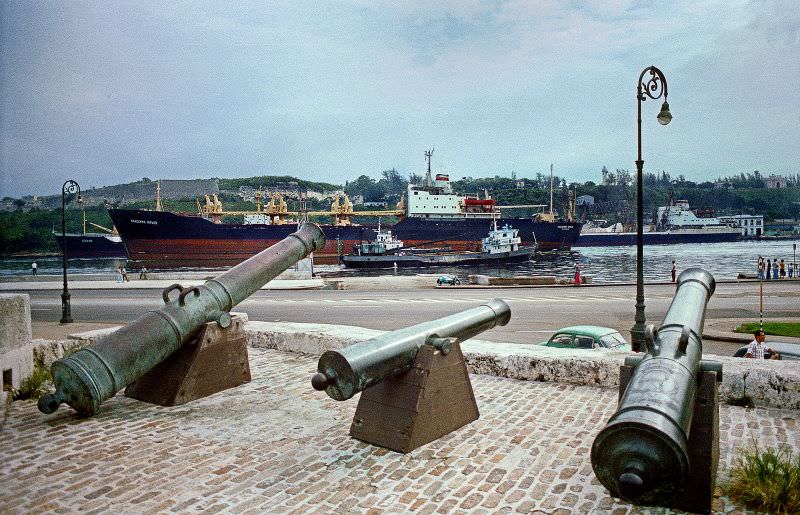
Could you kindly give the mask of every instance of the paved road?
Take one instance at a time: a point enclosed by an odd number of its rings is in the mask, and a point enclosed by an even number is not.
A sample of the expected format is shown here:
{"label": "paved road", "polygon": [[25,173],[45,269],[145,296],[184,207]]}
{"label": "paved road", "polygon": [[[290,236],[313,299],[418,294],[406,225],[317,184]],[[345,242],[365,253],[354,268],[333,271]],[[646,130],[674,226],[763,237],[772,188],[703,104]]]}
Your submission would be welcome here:
{"label": "paved road", "polygon": [[[246,311],[252,320],[326,323],[353,325],[377,329],[394,329],[428,320],[479,304],[492,297],[504,298],[512,308],[512,320],[507,326],[487,332],[481,337],[489,340],[528,343],[545,340],[556,328],[581,323],[610,326],[621,330],[626,337],[633,322],[635,290],[634,286],[609,286],[588,288],[416,289],[389,291],[310,290],[298,291],[260,291],[237,307],[237,311]],[[122,291],[118,290],[77,290],[72,292],[72,314],[75,321],[110,322],[127,322],[162,303],[157,290],[132,290]],[[726,283],[719,285],[709,304],[706,320],[734,318],[759,319],[758,285],[754,283]],[[800,284],[769,283],[764,285],[764,305],[767,318],[800,317]],[[56,321],[60,316],[60,297],[56,291],[30,292],[33,321]],[[655,285],[645,288],[648,321],[661,321],[668,307],[674,290],[671,285]],[[706,352],[729,355],[740,345],[732,343],[707,343]]]}

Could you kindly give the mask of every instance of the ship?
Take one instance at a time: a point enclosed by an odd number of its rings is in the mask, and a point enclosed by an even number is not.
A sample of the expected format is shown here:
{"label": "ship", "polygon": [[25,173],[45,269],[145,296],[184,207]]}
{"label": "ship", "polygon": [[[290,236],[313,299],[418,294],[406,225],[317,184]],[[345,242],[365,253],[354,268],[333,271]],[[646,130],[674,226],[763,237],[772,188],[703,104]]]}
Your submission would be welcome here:
{"label": "ship", "polygon": [[347,267],[360,268],[428,267],[437,266],[451,266],[501,264],[528,261],[535,251],[535,247],[520,247],[521,240],[517,230],[507,225],[498,230],[496,222],[487,237],[482,239],[480,251],[453,252],[448,249],[440,251],[425,249],[408,248],[403,242],[392,236],[390,231],[379,231],[375,241],[363,243],[356,247],[353,254],[342,256],[342,261]]}
{"label": "ship", "polygon": [[54,236],[63,254],[66,241],[66,251],[69,258],[128,258],[127,252],[121,237],[113,230],[91,222],[88,223],[106,232],[104,233],[92,233],[86,231],[86,214],[84,209],[83,218],[83,233],[68,233],[64,234],[53,231]]}
{"label": "ship", "polygon": [[[336,196],[329,212],[289,212],[284,198],[278,194],[271,195],[268,203],[261,204],[259,192],[256,199],[256,210],[244,212],[224,211],[217,195],[205,196],[205,204],[198,207],[198,214],[138,209],[110,209],[109,213],[127,248],[131,269],[145,268],[152,269],[205,268],[212,269],[234,266],[294,233],[302,221],[310,215],[325,215],[334,217],[334,224],[319,224],[325,235],[325,247],[314,252],[314,264],[337,264],[343,249],[375,237],[377,227],[373,225],[359,225],[351,222],[350,217],[357,215],[346,195],[342,204]],[[227,223],[222,220],[226,216],[242,217],[242,223]],[[368,212],[379,216],[385,212]]]}
{"label": "ship", "polygon": [[544,205],[518,205],[500,206],[485,192],[484,197],[461,195],[453,193],[448,174],[442,173],[432,174],[430,161],[433,150],[425,152],[428,165],[424,181],[422,185],[409,184],[401,207],[404,216],[393,228],[393,232],[408,245],[423,245],[433,240],[448,245],[457,251],[480,251],[482,238],[491,230],[495,222],[501,226],[508,225],[518,230],[522,246],[536,246],[537,250],[569,250],[580,235],[582,223],[572,219],[573,209],[567,208],[567,219],[556,218],[551,203],[549,212],[540,212],[528,217],[513,217],[503,216],[502,209],[544,208]]}
{"label": "ship", "polygon": [[[423,247],[438,243],[455,251],[480,251],[482,238],[491,230],[493,222],[517,228],[523,246],[536,246],[540,250],[568,249],[579,236],[582,223],[557,218],[551,213],[539,213],[530,217],[503,217],[500,210],[506,207],[542,207],[538,206],[499,206],[487,194],[483,199],[452,193],[448,174],[431,174],[430,151],[425,154],[428,159],[428,171],[425,184],[409,186],[396,210],[356,212],[345,194],[343,202],[336,196],[329,211],[309,212],[302,207],[296,212],[289,212],[283,199],[275,193],[262,206],[260,197],[256,196],[256,211],[224,211],[217,196],[206,197],[204,206],[198,205],[198,214],[138,209],[110,209],[109,213],[127,248],[131,268],[165,269],[184,268],[216,268],[233,266],[281,240],[296,230],[299,223],[312,216],[331,216],[333,223],[320,225],[326,237],[325,247],[315,252],[313,257],[316,264],[338,264],[345,250],[365,241],[375,241],[378,230],[377,224],[358,225],[350,220],[355,216],[396,216],[401,220],[389,229],[408,245]],[[226,217],[243,217],[242,222],[228,222]]]}
{"label": "ship", "polygon": [[[643,245],[662,245],[696,243],[716,243],[737,241],[740,237],[741,231],[729,223],[724,222],[719,218],[700,218],[691,210],[687,200],[679,200],[657,208],[656,224],[644,226]],[[636,231],[626,231],[623,224],[617,223],[606,227],[588,224],[584,228],[574,246],[579,247],[614,246],[637,245],[637,235]]]}

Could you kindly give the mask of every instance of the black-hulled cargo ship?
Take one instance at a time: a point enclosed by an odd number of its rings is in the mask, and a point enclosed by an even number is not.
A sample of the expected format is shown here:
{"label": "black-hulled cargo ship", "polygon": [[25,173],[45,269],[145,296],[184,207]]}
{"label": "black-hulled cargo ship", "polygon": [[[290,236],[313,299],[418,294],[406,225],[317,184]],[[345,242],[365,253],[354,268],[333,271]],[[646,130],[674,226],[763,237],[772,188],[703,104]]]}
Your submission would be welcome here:
{"label": "black-hulled cargo ship", "polygon": [[86,233],[80,234],[68,233],[62,237],[62,233],[53,233],[62,252],[63,252],[65,238],[67,246],[67,253],[70,258],[91,258],[104,257],[111,258],[115,257],[126,258],[127,254],[124,243],[118,235],[95,233]]}

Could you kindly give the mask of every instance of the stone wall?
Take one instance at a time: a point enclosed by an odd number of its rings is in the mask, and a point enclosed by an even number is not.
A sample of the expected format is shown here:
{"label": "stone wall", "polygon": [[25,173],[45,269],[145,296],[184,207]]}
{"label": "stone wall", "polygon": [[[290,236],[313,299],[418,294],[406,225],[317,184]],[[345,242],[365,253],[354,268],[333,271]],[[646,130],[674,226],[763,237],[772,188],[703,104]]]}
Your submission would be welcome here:
{"label": "stone wall", "polygon": [[[599,353],[595,351],[548,348],[536,345],[492,342],[474,339],[463,343],[462,348],[471,373],[531,381],[560,383],[615,388],[619,383],[619,369],[628,353],[622,352]],[[800,368],[795,361],[760,361],[738,358],[709,356],[723,364],[723,381],[720,388],[720,401],[727,404],[800,410]],[[318,356],[328,350],[338,349],[380,335],[383,331],[357,327],[325,324],[248,322],[246,328],[248,346]],[[72,349],[94,342],[99,337],[115,330],[111,328],[72,335],[68,341],[52,342],[37,340],[36,361],[47,366],[67,349]]]}
{"label": "stone wall", "polygon": [[0,370],[4,387],[19,388],[21,381],[32,374],[33,366],[31,336],[31,315],[29,294],[0,294]]}

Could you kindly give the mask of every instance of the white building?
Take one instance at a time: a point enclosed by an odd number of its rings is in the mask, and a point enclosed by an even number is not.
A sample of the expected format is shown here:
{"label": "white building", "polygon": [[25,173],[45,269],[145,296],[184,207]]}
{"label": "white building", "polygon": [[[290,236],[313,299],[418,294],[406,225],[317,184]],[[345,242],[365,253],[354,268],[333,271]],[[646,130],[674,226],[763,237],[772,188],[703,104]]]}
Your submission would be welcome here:
{"label": "white building", "polygon": [[766,188],[771,189],[785,188],[788,187],[788,181],[785,177],[777,175],[771,174],[765,181]]}
{"label": "white building", "polygon": [[745,237],[761,237],[764,232],[764,224],[763,215],[734,215],[732,216],[720,216],[719,219],[724,223],[729,223],[741,229],[741,235]]}
{"label": "white building", "polygon": [[588,205],[592,205],[596,202],[595,201],[594,197],[590,195],[582,195],[577,197],[576,202],[576,206]]}

